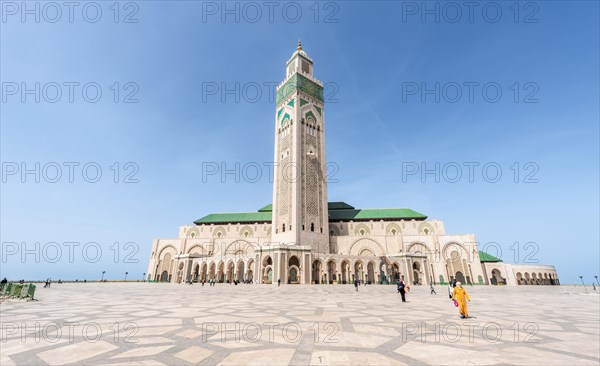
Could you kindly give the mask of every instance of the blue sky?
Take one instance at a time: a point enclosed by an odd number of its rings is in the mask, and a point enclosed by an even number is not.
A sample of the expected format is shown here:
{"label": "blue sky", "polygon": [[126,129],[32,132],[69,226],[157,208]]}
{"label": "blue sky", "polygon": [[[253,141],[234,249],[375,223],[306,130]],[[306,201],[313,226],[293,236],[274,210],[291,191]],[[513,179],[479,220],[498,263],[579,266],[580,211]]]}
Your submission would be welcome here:
{"label": "blue sky", "polygon": [[[253,211],[271,202],[272,189],[265,164],[273,160],[273,122],[275,107],[265,83],[279,83],[285,76],[285,64],[301,37],[305,51],[315,60],[315,76],[326,83],[327,160],[338,167],[329,188],[329,201],[345,201],[359,208],[408,207],[445,222],[448,233],[474,233],[481,247],[501,248],[504,261],[523,263],[526,257],[555,266],[564,284],[599,275],[599,10],[597,2],[522,2],[516,10],[512,2],[479,3],[469,20],[468,8],[461,8],[461,17],[444,3],[428,2],[430,9],[440,6],[439,23],[416,2],[321,2],[276,2],[271,20],[264,2],[257,2],[262,14],[244,3],[229,3],[232,14],[225,13],[220,2],[170,1],[121,2],[118,15],[110,2],[98,2],[102,14],[94,24],[96,7],[82,15],[83,2],[74,10],[72,23],[65,7],[55,24],[56,9],[40,7],[40,23],[35,23],[35,15],[24,15],[19,3],[2,2],[1,30],[1,149],[3,168],[1,211],[2,258],[0,276],[12,279],[98,279],[104,270],[108,279],[143,278],[153,237],[176,237],[178,227],[212,212]],[[257,182],[216,175],[203,178],[203,164],[216,163],[234,169],[236,163],[264,165],[263,176]],[[434,169],[436,163],[448,168],[436,183],[434,175],[406,175],[407,166]],[[35,175],[8,174],[10,169],[33,168],[40,162],[40,183],[35,182]],[[97,103],[85,101],[81,86],[88,85],[86,97],[92,100],[97,87],[103,92]],[[34,89],[40,83],[40,103],[21,89]],[[439,84],[440,102],[422,89],[434,89]],[[69,181],[67,164],[75,162],[73,182]],[[476,163],[471,183],[465,163]],[[62,166],[62,176],[52,184],[56,165]],[[462,166],[462,177],[453,183],[455,166]],[[233,90],[238,82],[240,94],[223,94],[223,87]],[[68,82],[75,82],[72,104],[68,96]],[[207,85],[218,85],[217,94],[206,94]],[[539,248],[535,254],[524,246],[531,241]],[[131,92],[138,103],[122,103]],[[473,101],[469,100],[467,85],[474,85]],[[261,85],[261,96],[256,99],[254,85]],[[103,174],[92,184],[97,166]],[[492,183],[497,166],[503,175]],[[85,180],[81,170],[87,163],[89,169]],[[57,83],[63,96],[55,97]],[[492,167],[482,176],[482,166]],[[70,262],[68,245],[74,248]]]}

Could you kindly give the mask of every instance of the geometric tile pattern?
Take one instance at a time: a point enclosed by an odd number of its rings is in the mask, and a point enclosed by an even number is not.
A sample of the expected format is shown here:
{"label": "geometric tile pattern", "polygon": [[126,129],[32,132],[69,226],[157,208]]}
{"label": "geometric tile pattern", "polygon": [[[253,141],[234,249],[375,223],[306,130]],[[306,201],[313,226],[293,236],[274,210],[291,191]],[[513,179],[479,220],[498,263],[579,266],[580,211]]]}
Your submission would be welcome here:
{"label": "geometric tile pattern", "polygon": [[351,285],[274,286],[217,284],[216,287],[160,283],[109,283],[55,284],[50,288],[41,288],[36,292],[37,302],[11,300],[0,304],[0,365],[84,364],[89,365],[238,365],[247,364],[338,365],[399,364],[489,365],[500,364],[595,365],[600,364],[600,306],[598,293],[584,294],[582,288],[569,286],[467,287],[471,300],[469,307],[470,319],[460,319],[457,309],[448,298],[445,286],[435,287],[439,295],[430,295],[428,286],[414,286],[408,295],[408,302],[402,304],[394,286],[361,286],[357,293]]}

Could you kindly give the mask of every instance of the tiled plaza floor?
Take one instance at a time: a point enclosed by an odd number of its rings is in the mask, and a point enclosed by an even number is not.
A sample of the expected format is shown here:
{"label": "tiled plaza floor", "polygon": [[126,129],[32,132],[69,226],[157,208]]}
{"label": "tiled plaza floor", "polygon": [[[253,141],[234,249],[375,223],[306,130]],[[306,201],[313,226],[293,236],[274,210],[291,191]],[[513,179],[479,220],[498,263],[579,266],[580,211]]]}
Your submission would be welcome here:
{"label": "tiled plaza floor", "polygon": [[361,286],[357,293],[351,285],[284,286],[219,284],[214,286],[137,283],[54,284],[47,290],[38,285],[37,302],[11,301],[0,304],[1,337],[0,344],[0,365],[25,365],[66,364],[105,365],[119,364],[138,365],[213,365],[270,364],[321,365],[348,364],[363,365],[412,364],[458,365],[473,364],[568,365],[581,364],[598,365],[600,361],[600,306],[598,293],[584,295],[582,287],[466,287],[472,299],[469,305],[471,319],[462,320],[449,298],[445,287],[435,287],[439,295],[430,295],[428,286],[413,287],[406,303],[402,304],[394,286]]}

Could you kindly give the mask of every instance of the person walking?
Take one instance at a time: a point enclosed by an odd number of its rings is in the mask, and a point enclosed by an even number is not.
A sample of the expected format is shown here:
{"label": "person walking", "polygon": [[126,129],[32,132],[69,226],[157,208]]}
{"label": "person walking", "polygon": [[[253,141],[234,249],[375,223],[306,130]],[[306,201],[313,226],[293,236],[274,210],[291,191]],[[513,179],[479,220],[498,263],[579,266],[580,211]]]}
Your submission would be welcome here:
{"label": "person walking", "polygon": [[434,294],[437,295],[437,294],[433,286],[434,285],[430,285],[430,294]]}
{"label": "person walking", "polygon": [[406,286],[403,280],[400,280],[398,286],[398,290],[401,296],[402,300],[402,302],[406,302]]}
{"label": "person walking", "polygon": [[453,286],[453,282],[451,281],[448,285],[448,290],[449,298],[452,299],[453,297],[454,288]]}
{"label": "person walking", "polygon": [[280,287],[281,281],[281,279],[278,279],[277,284],[278,282],[278,287]]}
{"label": "person walking", "polygon": [[458,303],[459,311],[461,315],[461,318],[469,318],[468,314],[467,301],[470,302],[470,298],[466,291],[462,285],[460,281],[455,284],[458,285],[454,289],[453,296],[453,300]]}
{"label": "person walking", "polygon": [[358,291],[358,286],[359,284],[358,279],[355,279],[354,281],[355,291]]}

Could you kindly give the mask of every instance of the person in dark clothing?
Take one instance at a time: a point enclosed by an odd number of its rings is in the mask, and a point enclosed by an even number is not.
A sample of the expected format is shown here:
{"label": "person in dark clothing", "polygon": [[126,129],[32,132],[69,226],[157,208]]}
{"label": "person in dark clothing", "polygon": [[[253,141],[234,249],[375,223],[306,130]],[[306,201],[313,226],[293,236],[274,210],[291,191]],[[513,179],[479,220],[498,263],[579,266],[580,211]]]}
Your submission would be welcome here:
{"label": "person in dark clothing", "polygon": [[3,285],[7,283],[8,281],[6,277],[4,277],[0,283],[1,284]]}
{"label": "person in dark clothing", "polygon": [[355,290],[358,291],[358,287],[359,283],[357,279],[356,278],[354,282]]}
{"label": "person in dark clothing", "polygon": [[404,281],[400,280],[398,285],[398,289],[402,299],[402,302],[406,302],[405,293],[406,295],[406,287]]}
{"label": "person in dark clothing", "polygon": [[278,282],[278,287],[280,287],[281,281],[281,279],[278,279],[277,284]]}
{"label": "person in dark clothing", "polygon": [[430,287],[430,294],[434,294],[438,295],[437,294],[432,284]]}

